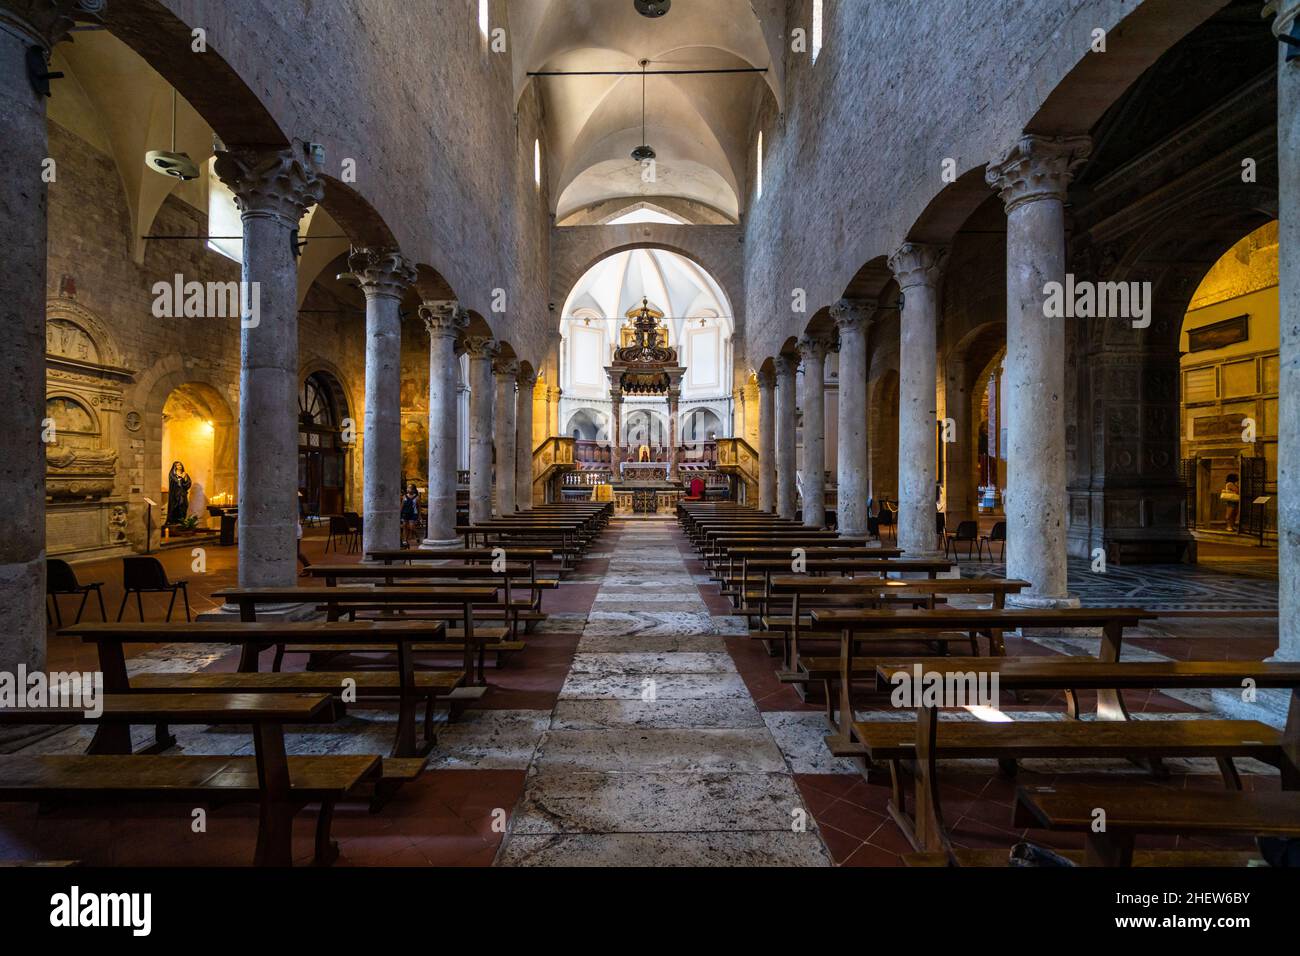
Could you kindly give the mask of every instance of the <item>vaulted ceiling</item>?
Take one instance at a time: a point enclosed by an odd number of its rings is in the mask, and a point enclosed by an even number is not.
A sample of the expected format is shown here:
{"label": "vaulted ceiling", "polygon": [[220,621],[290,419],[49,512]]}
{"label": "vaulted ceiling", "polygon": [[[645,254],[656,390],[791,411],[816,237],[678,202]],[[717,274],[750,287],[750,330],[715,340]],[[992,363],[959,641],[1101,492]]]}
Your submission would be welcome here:
{"label": "vaulted ceiling", "polygon": [[[705,203],[735,220],[744,208],[748,187],[749,150],[757,107],[768,96],[780,105],[780,46],[783,29],[776,0],[674,0],[667,15],[653,20],[638,14],[631,0],[509,0],[510,36],[514,39],[513,62],[516,97],[532,82],[541,84],[552,203],[558,219],[598,202],[620,198],[677,197]],[[647,182],[630,153],[641,141],[642,82],[639,61],[650,60],[646,85],[646,138],[657,152],[654,182]],[[694,75],[652,75],[655,69],[731,69],[756,67],[767,72]],[[533,71],[633,71],[627,76],[529,76]]]}

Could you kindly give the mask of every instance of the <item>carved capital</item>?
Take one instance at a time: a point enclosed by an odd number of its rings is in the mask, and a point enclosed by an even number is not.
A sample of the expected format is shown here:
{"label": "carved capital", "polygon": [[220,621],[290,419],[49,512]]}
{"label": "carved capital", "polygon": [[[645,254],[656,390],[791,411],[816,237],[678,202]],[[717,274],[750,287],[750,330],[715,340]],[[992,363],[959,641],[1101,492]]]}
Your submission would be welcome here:
{"label": "carved capital", "polygon": [[769,390],[773,388],[775,384],[775,376],[774,371],[765,369],[759,369],[756,374],[757,385],[760,390]]}
{"label": "carved capital", "polygon": [[18,35],[48,51],[56,44],[68,39],[73,26],[78,22],[100,22],[108,0],[0,0],[0,27]]}
{"label": "carved capital", "polygon": [[997,161],[986,168],[986,182],[1000,194],[1008,213],[1022,204],[1045,199],[1064,200],[1066,191],[1075,171],[1090,156],[1092,145],[1088,136],[1048,136],[1026,134]]}
{"label": "carved capital", "polygon": [[943,246],[906,242],[888,259],[888,265],[902,290],[918,286],[937,286],[942,268],[947,256],[947,249]]}
{"label": "carved capital", "polygon": [[807,335],[800,338],[798,345],[800,354],[805,363],[811,361],[823,362],[832,344],[830,336],[816,335]]}
{"label": "carved capital", "polygon": [[1292,26],[1300,15],[1300,0],[1268,0],[1261,14],[1264,18],[1273,17],[1272,28],[1275,37],[1290,32]]}
{"label": "carved capital", "polygon": [[798,364],[798,360],[796,356],[781,354],[774,359],[774,367],[778,385],[782,378],[788,377],[792,379],[795,373]]}
{"label": "carved capital", "polygon": [[234,146],[217,152],[214,169],[219,178],[232,190],[243,218],[270,218],[278,220],[290,228],[295,228],[307,210],[323,199],[324,185],[318,175],[317,168],[302,140],[295,140],[288,148],[278,150],[253,147]]}
{"label": "carved capital", "polygon": [[840,333],[859,331],[866,332],[870,327],[878,310],[878,305],[875,300],[859,299],[842,299],[830,307],[830,315]]}
{"label": "carved capital", "polygon": [[348,259],[349,269],[358,280],[367,298],[392,298],[400,300],[416,279],[416,269],[396,248],[378,249],[354,249]]}
{"label": "carved capital", "polygon": [[520,365],[518,361],[514,359],[498,358],[493,362],[493,372],[500,379],[518,380]]}
{"label": "carved capital", "polygon": [[463,338],[464,350],[472,360],[477,359],[494,359],[498,353],[499,345],[495,339],[489,336],[468,336]]}
{"label": "carved capital", "polygon": [[441,338],[458,336],[469,324],[469,314],[461,309],[456,300],[430,300],[422,303],[419,309],[419,314],[430,336]]}
{"label": "carved capital", "polygon": [[518,384],[521,389],[530,389],[534,388],[538,380],[538,376],[536,372],[532,370],[520,370],[518,377]]}

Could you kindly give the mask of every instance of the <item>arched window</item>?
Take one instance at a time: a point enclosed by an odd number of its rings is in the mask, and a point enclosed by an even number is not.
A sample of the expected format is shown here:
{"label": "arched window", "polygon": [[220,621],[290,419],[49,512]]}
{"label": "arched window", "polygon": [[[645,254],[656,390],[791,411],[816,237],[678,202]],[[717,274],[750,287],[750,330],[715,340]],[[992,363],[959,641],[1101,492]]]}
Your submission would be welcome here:
{"label": "arched window", "polygon": [[761,198],[763,191],[763,134],[761,130],[758,133],[756,152],[756,198]]}
{"label": "arched window", "polygon": [[540,188],[542,180],[541,151],[540,146],[540,139],[535,139],[534,144],[534,176],[535,186]]}
{"label": "arched window", "polygon": [[316,372],[305,378],[299,397],[299,490],[311,514],[340,514],[346,506],[347,466],[348,446],[344,441],[342,427],[347,414],[343,389],[334,377],[325,372]]}

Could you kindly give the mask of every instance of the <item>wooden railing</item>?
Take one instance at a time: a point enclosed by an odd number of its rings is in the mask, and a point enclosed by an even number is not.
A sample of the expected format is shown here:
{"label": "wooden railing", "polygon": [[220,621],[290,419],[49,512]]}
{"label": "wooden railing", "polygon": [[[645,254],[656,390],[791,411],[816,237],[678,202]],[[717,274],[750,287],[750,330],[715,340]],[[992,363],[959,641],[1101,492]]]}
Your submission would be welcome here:
{"label": "wooden railing", "polygon": [[554,436],[548,438],[533,451],[533,472],[532,501],[536,504],[559,500],[559,479],[565,473],[575,469],[575,439],[570,437]]}
{"label": "wooden railing", "polygon": [[759,455],[743,438],[719,438],[717,442],[717,455],[718,471],[735,477],[744,496],[741,500],[756,504],[758,500]]}

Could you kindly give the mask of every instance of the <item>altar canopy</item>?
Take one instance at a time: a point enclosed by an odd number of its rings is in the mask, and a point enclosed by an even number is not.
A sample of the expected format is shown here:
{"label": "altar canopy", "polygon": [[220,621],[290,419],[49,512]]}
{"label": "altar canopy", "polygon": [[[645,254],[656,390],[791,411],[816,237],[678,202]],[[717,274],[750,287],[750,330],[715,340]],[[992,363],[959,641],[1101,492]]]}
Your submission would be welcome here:
{"label": "altar canopy", "polygon": [[[624,326],[620,347],[615,349],[613,361],[606,369],[612,406],[614,443],[612,466],[616,480],[663,481],[674,483],[678,480],[677,447],[677,424],[682,378],[686,369],[679,364],[677,351],[668,345],[667,331],[662,323],[664,315],[643,297],[640,305],[626,312],[628,324]],[[623,397],[664,396],[668,403],[668,462],[639,460],[648,456],[638,455],[638,461],[623,463],[621,446],[616,436],[621,435]]]}

